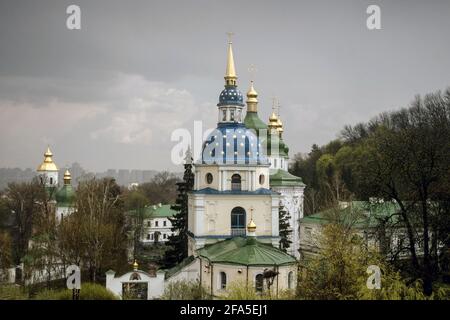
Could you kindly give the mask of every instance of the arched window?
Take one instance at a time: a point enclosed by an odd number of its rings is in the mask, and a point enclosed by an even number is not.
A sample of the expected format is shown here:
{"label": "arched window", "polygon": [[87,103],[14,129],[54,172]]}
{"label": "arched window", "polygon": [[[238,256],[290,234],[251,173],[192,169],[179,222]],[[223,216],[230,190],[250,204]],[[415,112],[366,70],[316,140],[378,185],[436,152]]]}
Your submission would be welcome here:
{"label": "arched window", "polygon": [[211,184],[213,181],[213,175],[211,173],[207,173],[206,176],[206,180],[207,184]]}
{"label": "arched window", "polygon": [[231,178],[231,189],[234,190],[240,191],[241,189],[241,176],[238,174],[233,174]]}
{"label": "arched window", "polygon": [[141,280],[141,278],[139,274],[135,272],[133,273],[132,273],[130,277],[130,281],[137,280]]}
{"label": "arched window", "polygon": [[246,218],[246,214],[245,210],[241,207],[236,207],[232,209],[231,214],[231,235],[232,237],[239,236],[245,236],[246,232],[246,226],[245,228]]}
{"label": "arched window", "polygon": [[53,185],[53,179],[54,178],[50,177],[50,185]]}
{"label": "arched window", "polygon": [[293,289],[293,273],[292,271],[288,273],[288,289]]}
{"label": "arched window", "polygon": [[225,272],[220,272],[220,289],[226,289],[227,281],[227,277]]}
{"label": "arched window", "polygon": [[265,177],[262,173],[259,177],[259,184],[262,185],[263,185],[265,181]]}
{"label": "arched window", "polygon": [[256,292],[260,292],[261,293],[263,292],[264,284],[264,279],[263,274],[257,274],[255,278],[255,288]]}

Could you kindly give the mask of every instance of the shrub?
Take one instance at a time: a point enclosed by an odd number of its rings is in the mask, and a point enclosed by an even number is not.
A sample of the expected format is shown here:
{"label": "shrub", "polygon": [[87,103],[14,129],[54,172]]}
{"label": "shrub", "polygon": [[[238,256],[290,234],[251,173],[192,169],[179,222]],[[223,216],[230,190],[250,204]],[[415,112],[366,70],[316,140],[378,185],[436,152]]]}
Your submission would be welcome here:
{"label": "shrub", "polygon": [[[84,283],[81,285],[80,296],[80,300],[117,300],[118,298],[110,291],[101,285],[93,283]],[[68,289],[64,289],[60,290],[44,290],[38,293],[35,297],[36,300],[72,300],[72,290]]]}
{"label": "shrub", "polygon": [[28,298],[28,294],[26,290],[22,287],[17,285],[0,285],[0,300],[27,300]]}
{"label": "shrub", "polygon": [[206,300],[210,299],[210,298],[205,289],[201,285],[198,281],[186,281],[178,281],[172,282],[167,285],[161,298],[164,300]]}

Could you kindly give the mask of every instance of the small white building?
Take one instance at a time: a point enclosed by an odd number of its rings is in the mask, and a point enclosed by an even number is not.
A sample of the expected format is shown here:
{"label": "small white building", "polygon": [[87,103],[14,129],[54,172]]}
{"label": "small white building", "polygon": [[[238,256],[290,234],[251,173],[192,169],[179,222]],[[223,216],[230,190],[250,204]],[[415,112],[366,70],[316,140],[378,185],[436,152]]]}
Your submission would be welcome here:
{"label": "small white building", "polygon": [[163,243],[167,242],[170,236],[175,233],[171,230],[172,224],[170,220],[176,212],[171,209],[171,205],[164,205],[160,204],[151,206],[145,208],[145,216],[149,218],[144,219],[144,231],[141,239],[142,243],[146,244]]}
{"label": "small white building", "polygon": [[160,298],[164,292],[165,271],[156,271],[152,273],[148,273],[138,269],[138,265],[136,261],[133,265],[133,271],[124,274],[120,276],[116,277],[114,271],[110,270],[106,273],[106,288],[122,299],[130,299],[147,300]]}

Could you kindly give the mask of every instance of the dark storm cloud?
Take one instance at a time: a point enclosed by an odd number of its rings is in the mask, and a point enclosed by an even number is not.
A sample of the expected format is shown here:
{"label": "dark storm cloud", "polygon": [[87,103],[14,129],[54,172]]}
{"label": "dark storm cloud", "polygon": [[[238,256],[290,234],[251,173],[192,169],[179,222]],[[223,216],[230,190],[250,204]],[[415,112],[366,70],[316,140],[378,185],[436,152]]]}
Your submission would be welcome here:
{"label": "dark storm cloud", "polygon": [[[255,86],[260,95],[260,116],[266,121],[271,109],[271,98],[276,95],[282,105],[281,113],[285,126],[285,139],[292,153],[308,151],[312,143],[324,143],[334,138],[345,124],[366,120],[380,112],[406,105],[415,96],[449,86],[450,46],[448,41],[450,1],[363,1],[359,0],[331,1],[213,1],[209,0],[167,1],[19,1],[0,2],[0,147],[3,151],[0,160],[0,166],[35,166],[46,144],[51,143],[61,165],[77,160],[90,169],[102,170],[108,167],[164,169],[168,161],[171,147],[170,132],[177,127],[192,128],[193,119],[204,119],[209,126],[215,123],[217,96],[222,88],[225,65],[226,31],[233,31],[235,56],[240,88],[245,93],[250,77],[247,67],[256,64]],[[370,31],[365,27],[366,9],[369,4],[377,4],[381,6],[382,30]],[[77,31],[66,30],[66,9],[69,4],[80,4],[82,15],[82,29]]]}

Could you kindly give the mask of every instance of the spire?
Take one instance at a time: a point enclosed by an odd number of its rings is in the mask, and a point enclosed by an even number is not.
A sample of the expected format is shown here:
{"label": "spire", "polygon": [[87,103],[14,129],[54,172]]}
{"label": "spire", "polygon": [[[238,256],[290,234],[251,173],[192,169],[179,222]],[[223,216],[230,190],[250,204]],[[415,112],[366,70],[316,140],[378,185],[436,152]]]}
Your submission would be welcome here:
{"label": "spire", "polygon": [[227,63],[225,77],[224,76],[226,86],[236,86],[237,75],[236,74],[234,60],[233,54],[231,36],[234,34],[230,32],[228,33],[227,33],[229,37],[229,41],[227,59]]}
{"label": "spire", "polygon": [[69,171],[70,170],[66,170],[64,174],[64,178],[63,176],[64,181],[64,185],[70,185],[71,183],[71,175]]}

